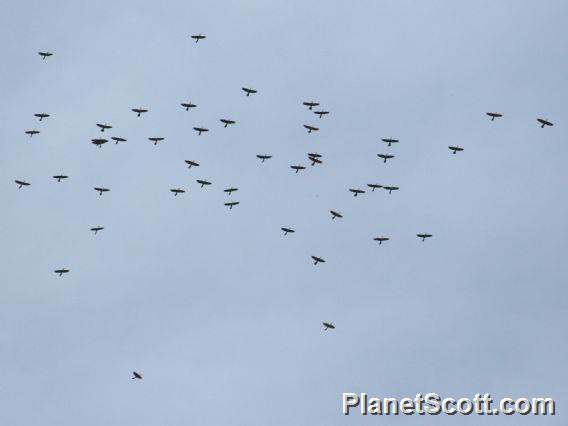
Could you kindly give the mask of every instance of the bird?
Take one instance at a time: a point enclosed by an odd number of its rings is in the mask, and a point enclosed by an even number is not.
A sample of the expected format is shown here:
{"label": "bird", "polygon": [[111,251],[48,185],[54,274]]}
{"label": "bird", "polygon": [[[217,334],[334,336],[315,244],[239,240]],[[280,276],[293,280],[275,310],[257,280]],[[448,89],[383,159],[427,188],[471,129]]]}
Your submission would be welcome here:
{"label": "bird", "polygon": [[199,35],[191,35],[191,38],[195,40],[195,43],[197,43],[201,40],[206,38],[206,36],[201,34],[197,34]]}
{"label": "bird", "polygon": [[382,243],[389,240],[390,239],[389,237],[382,236],[374,238],[374,240],[379,242],[379,245],[382,245]]}
{"label": "bird", "polygon": [[317,256],[311,256],[311,257],[314,261],[314,265],[317,265],[319,263],[323,263],[327,262],[322,258]]}
{"label": "bird", "polygon": [[181,106],[185,108],[186,111],[189,111],[190,108],[194,108],[198,105],[196,105],[190,102],[184,102],[186,103],[181,103]]}
{"label": "bird", "polygon": [[282,227],[281,229],[284,233],[284,235],[287,235],[289,233],[294,233],[295,231],[294,229],[287,227]]}
{"label": "bird", "polygon": [[325,328],[324,327],[324,331],[330,329],[335,329],[335,327],[333,323],[329,322],[325,322],[321,323],[323,324]]}
{"label": "bird", "polygon": [[541,128],[544,128],[546,126],[553,126],[554,124],[548,120],[547,119],[537,118],[537,121],[541,124]]}
{"label": "bird", "polygon": [[31,184],[25,181],[21,180],[15,180],[15,183],[19,185],[18,186],[19,189],[23,187],[24,186],[30,186]]}
{"label": "bird", "polygon": [[52,177],[58,181],[56,182],[61,182],[61,180],[69,178],[67,177],[69,176],[65,175],[59,174],[61,175],[56,175]]}
{"label": "bird", "polygon": [[494,112],[486,112],[486,116],[487,114],[490,118],[491,116],[491,121],[494,121],[496,117],[497,118],[503,117],[502,116],[502,114]]}
{"label": "bird", "polygon": [[34,116],[39,118],[39,121],[41,121],[45,118],[51,117],[50,116],[50,114],[44,113],[37,113],[35,114],[34,115]]}
{"label": "bird", "polygon": [[257,90],[251,88],[243,87],[242,88],[242,89],[246,94],[247,97],[251,95],[249,94],[253,94],[257,93]]}
{"label": "bird", "polygon": [[233,120],[229,119],[220,119],[220,120],[224,125],[225,129],[228,125],[232,124],[234,124],[237,123]]}
{"label": "bird", "polygon": [[144,108],[138,107],[140,108],[133,108],[132,111],[136,113],[137,113],[137,117],[140,117],[142,113],[145,113],[149,110]]}
{"label": "bird", "polygon": [[91,231],[93,231],[95,235],[100,231],[104,229],[105,228],[101,226],[97,226],[97,227],[90,228]]}

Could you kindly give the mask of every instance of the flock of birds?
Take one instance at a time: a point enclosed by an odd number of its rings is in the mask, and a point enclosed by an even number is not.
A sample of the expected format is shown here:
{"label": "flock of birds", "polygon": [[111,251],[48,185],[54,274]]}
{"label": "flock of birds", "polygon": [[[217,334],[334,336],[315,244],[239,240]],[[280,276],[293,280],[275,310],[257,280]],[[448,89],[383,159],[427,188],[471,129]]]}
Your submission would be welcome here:
{"label": "flock of birds", "polygon": [[[320,103],[314,100],[302,102],[308,109],[321,118],[331,113],[323,108],[313,109],[320,107]],[[386,186],[370,182],[367,187],[374,191],[382,188],[390,194],[400,189],[396,186]],[[323,163],[322,155],[314,152],[306,154],[312,166]],[[110,140],[103,137],[92,138],[91,143],[100,148]],[[376,155],[385,163],[396,156],[389,153],[381,153]],[[541,128],[554,125],[550,120],[542,118],[536,118]],[[139,107],[130,109],[139,117],[148,112],[148,108]],[[221,118],[220,121],[225,128],[231,125],[235,125],[237,121],[227,118]],[[255,89],[248,87],[241,87],[247,97],[259,93]],[[102,133],[114,127],[106,123],[95,123]],[[504,116],[499,112],[486,112],[487,116],[493,121]],[[383,138],[382,141],[390,147],[394,144],[399,143],[399,139],[389,138]],[[25,180],[17,179],[15,181],[19,189],[32,185]],[[179,105],[187,111],[198,106],[190,102],[184,102]],[[311,256],[314,265],[327,262],[322,256]],[[203,126],[196,126],[192,128],[200,135],[211,130]],[[48,113],[43,112],[34,114],[40,122],[50,117]],[[257,154],[256,157],[263,163],[273,157],[268,154]],[[348,188],[355,197],[366,192],[365,190],[358,188]],[[344,218],[341,212],[330,210],[332,220]],[[432,237],[431,233],[424,232],[415,235],[423,241]],[[316,132],[320,129],[313,125],[303,124],[308,133]],[[464,148],[456,145],[448,147],[453,154],[464,151]],[[127,142],[126,138],[115,136],[109,138],[117,144]],[[66,267],[53,270],[58,276],[71,272]],[[202,33],[190,36],[197,43],[207,37]],[[209,180],[197,179],[197,183],[203,188],[212,184]],[[297,173],[307,168],[302,165],[290,165],[291,169]],[[198,162],[191,160],[184,160],[189,168],[201,166]],[[176,196],[187,192],[181,188],[173,188],[169,190]],[[380,245],[391,238],[382,235],[374,238]],[[164,140],[164,137],[151,137],[147,138],[155,145]],[[93,187],[101,196],[111,189],[103,187]],[[284,235],[292,234],[296,231],[290,227],[281,227]],[[335,329],[335,325],[331,322],[323,322],[324,330]],[[68,179],[67,175],[59,174],[52,177],[59,182]],[[239,204],[239,201],[229,201],[223,204],[231,209]],[[52,52],[37,52],[44,59],[54,56]],[[95,235],[105,228],[101,226],[89,228]],[[40,133],[38,129],[24,131],[31,137]],[[223,190],[230,196],[239,188],[231,187]],[[134,370],[132,379],[142,379],[142,375]]]}

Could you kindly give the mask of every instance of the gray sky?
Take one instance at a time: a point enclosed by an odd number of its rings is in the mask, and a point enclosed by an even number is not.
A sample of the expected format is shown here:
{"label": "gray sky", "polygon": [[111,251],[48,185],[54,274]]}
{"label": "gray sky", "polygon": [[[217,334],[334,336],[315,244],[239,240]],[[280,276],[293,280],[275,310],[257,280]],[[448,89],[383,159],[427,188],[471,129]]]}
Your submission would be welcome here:
{"label": "gray sky", "polygon": [[[560,1],[393,1],[78,2],[4,1],[0,17],[2,46],[1,81],[0,229],[2,269],[0,308],[0,423],[19,425],[223,425],[358,424],[564,425],[568,378],[566,238],[568,231],[565,112],[568,68],[567,3]],[[401,397],[430,392],[457,397],[489,392],[495,397],[549,396],[557,399],[557,417],[346,417],[340,414],[341,392],[363,392],[382,397]],[[129,142],[97,149],[89,140],[100,135],[96,122],[113,124],[109,136],[125,136]],[[347,189],[373,182],[401,186],[393,195],[381,190],[354,198]],[[323,153],[324,164],[294,175],[289,164],[308,164],[306,152]],[[318,99],[332,114],[320,120],[300,103]],[[230,198],[221,190],[229,186],[240,187],[231,198],[242,203],[230,212],[223,204]],[[556,126],[540,130],[535,118],[548,117]],[[391,151],[397,157],[385,165],[375,154]],[[129,110],[140,105],[151,110],[140,119]],[[379,139],[391,136],[402,141],[389,149]],[[218,119],[232,117],[238,124],[224,130]],[[371,239],[383,233],[392,239],[381,247]],[[502,111],[502,119],[491,123],[485,111]],[[318,124],[321,131],[308,135],[301,124]],[[259,94],[245,98],[241,86],[258,88]],[[321,321],[333,321],[338,329],[323,333]],[[196,45],[188,35],[203,32],[208,38]],[[178,104],[190,100],[199,106],[186,113]],[[427,231],[435,236],[423,244],[414,234]],[[205,125],[212,131],[198,137],[191,127]],[[213,186],[201,190],[194,179],[211,179]],[[32,114],[44,111],[53,115],[40,124]],[[19,191],[13,179],[27,179],[32,185]],[[156,148],[146,139],[154,135],[167,138]],[[330,221],[330,208],[344,213],[343,220]],[[263,165],[254,157],[261,152],[274,155]],[[50,176],[68,173],[70,180],[57,184]],[[184,159],[200,161],[200,168],[187,170]],[[328,262],[314,267],[310,255],[323,256]],[[466,148],[455,156],[446,147],[454,143]],[[60,278],[51,271],[67,266],[72,272]],[[143,381],[129,380],[132,369],[144,373]],[[292,226],[297,232],[284,238],[279,227]],[[43,62],[36,51],[49,50],[55,55]],[[168,189],[182,187],[187,193],[174,198]],[[97,224],[106,229],[95,237],[88,229]],[[23,132],[34,127],[42,132],[30,139]],[[100,198],[92,186],[112,188]]]}

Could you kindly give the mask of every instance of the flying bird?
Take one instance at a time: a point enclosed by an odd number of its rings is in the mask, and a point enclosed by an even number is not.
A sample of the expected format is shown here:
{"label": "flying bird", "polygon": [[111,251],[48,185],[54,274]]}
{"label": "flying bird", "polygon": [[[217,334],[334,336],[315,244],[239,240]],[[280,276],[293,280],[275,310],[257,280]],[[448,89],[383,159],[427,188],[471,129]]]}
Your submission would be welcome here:
{"label": "flying bird", "polygon": [[100,196],[102,196],[103,192],[107,192],[111,190],[110,189],[101,187],[94,187],[94,190],[98,191]]}
{"label": "flying bird", "polygon": [[382,245],[382,243],[389,240],[390,239],[389,237],[382,236],[374,238],[374,240],[379,242],[379,245]]}
{"label": "flying bird", "polygon": [[308,125],[304,124],[303,127],[307,129],[308,129],[308,133],[311,133],[319,130],[320,129],[314,126],[310,125]]}
{"label": "flying bird", "polygon": [[52,177],[58,181],[56,182],[61,182],[62,179],[66,179],[69,177],[66,175],[56,175]]}
{"label": "flying bird", "polygon": [[260,159],[261,159],[262,164],[263,163],[267,160],[273,157],[270,155],[263,154],[259,154],[255,156]]}
{"label": "flying bird", "polygon": [[50,114],[44,113],[37,113],[35,114],[34,115],[34,116],[39,118],[39,121],[41,121],[45,118],[51,117],[50,116]]}
{"label": "flying bird", "polygon": [[353,193],[354,197],[356,197],[360,194],[365,193],[365,191],[360,189],[359,189],[352,188],[348,190]]}
{"label": "flying bird", "polygon": [[126,142],[127,140],[127,139],[120,137],[111,137],[112,140],[116,142],[114,143],[117,144],[120,142]]}
{"label": "flying bird", "polygon": [[257,93],[257,90],[250,88],[242,87],[242,89],[246,94],[247,97],[251,95],[249,94],[253,94]]}
{"label": "flying bird", "polygon": [[389,145],[386,146],[391,146],[392,143],[397,143],[400,141],[397,139],[388,138],[384,138],[381,140]]}
{"label": "flying bird", "polygon": [[294,233],[295,231],[294,229],[285,227],[282,227],[281,230],[284,231],[284,235],[287,235],[289,233]]}
{"label": "flying bird", "polygon": [[61,268],[63,269],[57,269],[53,271],[58,274],[59,274],[60,278],[64,273],[68,273],[69,271],[69,269]]}
{"label": "flying bird", "polygon": [[201,34],[197,34],[199,35],[191,35],[191,38],[195,40],[195,43],[197,43],[201,40],[206,38],[206,36]]}
{"label": "flying bird", "polygon": [[544,128],[546,126],[551,126],[555,125],[551,122],[545,119],[539,118],[537,118],[537,121],[541,124],[541,128]]}
{"label": "flying bird", "polygon": [[148,112],[148,109],[140,108],[133,108],[132,111],[136,113],[137,113],[137,117],[140,117],[142,113],[144,113]]}
{"label": "flying bird", "polygon": [[322,258],[317,256],[311,256],[311,257],[314,261],[314,265],[317,265],[319,263],[323,263],[327,262]]}
{"label": "flying bird", "polygon": [[96,227],[90,228],[90,231],[93,231],[95,235],[100,231],[104,229],[104,227],[98,226]]}
{"label": "flying bird", "polygon": [[235,124],[235,121],[230,119],[220,119],[220,121],[224,124],[224,128],[225,128],[229,125],[231,124]]}
{"label": "flying bird", "polygon": [[464,150],[465,149],[458,146],[449,146],[448,148],[453,151],[453,154],[456,154],[456,152],[460,152]]}
{"label": "flying bird", "polygon": [[103,138],[94,138],[96,139],[91,139],[92,144],[93,144],[99,147],[100,148],[102,148],[102,145],[108,142],[108,140]]}
{"label": "flying bird", "polygon": [[393,186],[383,186],[384,189],[389,191],[389,195],[393,191],[399,190],[399,187]]}
{"label": "flying bird", "polygon": [[377,154],[378,157],[382,158],[384,163],[386,163],[388,159],[394,158],[394,155],[386,154]]}
{"label": "flying bird", "polygon": [[181,189],[170,189],[171,192],[175,194],[173,195],[176,196],[181,193],[185,193],[185,190]]}
{"label": "flying bird", "polygon": [[194,130],[198,132],[198,135],[201,135],[203,131],[204,132],[208,132],[210,130],[206,128],[205,129],[202,125],[201,127],[193,127]]}
{"label": "flying bird", "polygon": [[432,234],[424,233],[420,233],[422,234],[417,234],[417,237],[421,238],[423,242],[426,238],[428,238],[432,237]]}
{"label": "flying bird", "polygon": [[181,103],[181,106],[185,108],[186,112],[187,111],[191,108],[195,108],[197,105],[194,104],[189,102],[187,103]]}
{"label": "flying bird", "polygon": [[141,381],[142,377],[143,379],[142,374],[138,373],[135,371],[133,371],[133,375],[132,379],[140,379]]}
{"label": "flying bird", "polygon": [[374,192],[376,188],[377,189],[382,188],[382,185],[378,184],[368,184],[366,185],[370,188],[372,188],[372,192]]}
{"label": "flying bird", "polygon": [[323,324],[325,328],[324,331],[330,329],[335,329],[335,325],[334,327],[333,323],[329,322],[325,322],[321,323]]}
{"label": "flying bird", "polygon": [[229,210],[232,210],[233,207],[239,204],[239,202],[238,201],[234,201],[232,202],[228,202],[224,203],[224,205],[229,207]]}
{"label": "flying bird", "polygon": [[493,112],[486,112],[486,115],[490,117],[491,117],[491,121],[493,121],[496,119],[494,118],[498,118],[502,117],[502,114]]}
{"label": "flying bird", "polygon": [[341,213],[331,210],[330,211],[330,212],[332,216],[332,220],[336,219],[337,218],[343,218],[343,215]]}
{"label": "flying bird", "polygon": [[307,109],[312,110],[313,108],[313,107],[321,105],[317,102],[312,101],[308,102],[303,102],[303,105],[310,107]]}
{"label": "flying bird", "polygon": [[199,167],[199,163],[196,162],[191,160],[186,160],[184,161],[188,164],[188,168],[191,169],[192,165],[194,167]]}
{"label": "flying bird", "polygon": [[304,166],[298,165],[293,165],[289,167],[295,170],[295,173],[297,173],[301,170],[303,170],[307,167]]}
{"label": "flying bird", "polygon": [[53,54],[49,52],[38,52],[38,56],[39,54],[42,58],[42,60],[44,60],[48,57],[52,56]]}
{"label": "flying bird", "polygon": [[320,120],[324,114],[325,115],[329,114],[329,111],[323,110],[317,110],[319,111],[314,111],[314,114],[319,115]]}
{"label": "flying bird", "polygon": [[40,131],[33,129],[35,130],[31,130],[25,131],[25,134],[27,134],[31,137],[29,138],[33,137],[34,134],[39,134],[40,132]]}
{"label": "flying bird", "polygon": [[160,142],[164,140],[164,138],[162,137],[150,137],[147,139],[153,142],[156,147],[159,141]]}
{"label": "flying bird", "polygon": [[308,159],[312,162],[311,165],[314,166],[316,164],[322,164],[322,162],[319,158],[315,157],[312,157],[308,156]]}
{"label": "flying bird", "polygon": [[230,196],[233,192],[238,191],[238,188],[233,187],[229,187],[231,188],[224,189],[224,192],[228,195]]}
{"label": "flying bird", "polygon": [[31,184],[25,181],[19,180],[15,180],[15,183],[18,184],[18,189],[22,188],[24,186],[30,186]]}
{"label": "flying bird", "polygon": [[211,185],[211,182],[210,182],[206,180],[201,180],[200,179],[196,180],[201,186],[202,189],[205,185]]}
{"label": "flying bird", "polygon": [[103,132],[107,129],[111,129],[112,127],[111,125],[98,123],[95,125],[98,126],[101,130],[101,132]]}

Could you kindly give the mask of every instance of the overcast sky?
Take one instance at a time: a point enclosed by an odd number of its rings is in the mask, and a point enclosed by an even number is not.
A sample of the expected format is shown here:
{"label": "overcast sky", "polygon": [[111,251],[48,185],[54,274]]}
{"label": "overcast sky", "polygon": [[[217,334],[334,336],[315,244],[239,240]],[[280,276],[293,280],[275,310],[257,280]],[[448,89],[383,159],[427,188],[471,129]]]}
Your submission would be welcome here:
{"label": "overcast sky", "polygon": [[[0,424],[20,426],[59,425],[377,425],[566,425],[567,377],[568,185],[566,114],[568,62],[567,3],[562,1],[165,1],[3,1],[0,29],[2,41],[0,119],[0,242]],[[377,397],[412,397],[419,392],[459,397],[488,392],[495,398],[548,396],[557,399],[556,417],[366,417],[341,415],[341,392],[364,392]],[[95,123],[112,124],[108,136],[125,136],[127,143],[96,148],[89,140],[102,136]],[[395,193],[379,190],[354,197],[347,189],[370,183],[400,186]],[[330,114],[320,120],[301,103],[317,99]],[[311,168],[305,154],[317,151],[325,163]],[[536,117],[549,118],[555,127],[540,129]],[[491,122],[485,111],[503,112],[504,118]],[[384,165],[376,155],[389,152],[396,157]],[[211,131],[199,137],[191,128],[202,124]],[[203,32],[208,37],[196,45],[188,36]],[[397,137],[401,142],[389,148],[380,138]],[[144,106],[150,111],[139,118],[129,109]],[[33,114],[46,111],[52,116],[39,124]],[[415,235],[421,231],[435,235],[423,244]],[[187,113],[179,104],[186,100],[199,105]],[[236,125],[224,129],[219,118],[234,118]],[[246,98],[242,86],[257,88],[258,94]],[[146,139],[154,135],[166,138],[157,147]],[[339,210],[345,218],[332,221],[328,210]],[[392,238],[381,246],[372,239],[380,234]],[[302,124],[318,125],[319,131],[308,135]],[[288,167],[295,163],[308,167],[297,175]],[[63,266],[72,271],[60,278],[52,271]],[[323,332],[322,321],[332,321],[338,328]],[[19,190],[13,179],[27,180],[32,185]],[[99,197],[93,186],[106,186],[112,190]],[[201,189],[195,179],[210,179],[212,186]],[[456,144],[466,149],[454,156],[447,147]],[[231,185],[240,189],[229,198],[222,190]],[[314,266],[310,255],[325,257],[326,263]],[[281,226],[293,227],[297,233],[283,237]],[[201,167],[188,170],[185,159],[198,161]],[[61,173],[71,176],[59,184],[51,176]],[[130,380],[133,369],[144,374],[144,380]],[[231,212],[223,204],[230,200],[241,201]],[[88,229],[99,224],[106,229],[95,236]],[[188,191],[176,197],[168,189],[178,187]],[[24,132],[32,128],[42,132],[30,139]],[[274,156],[262,165],[255,154]],[[43,62],[37,51],[55,53]]]}

